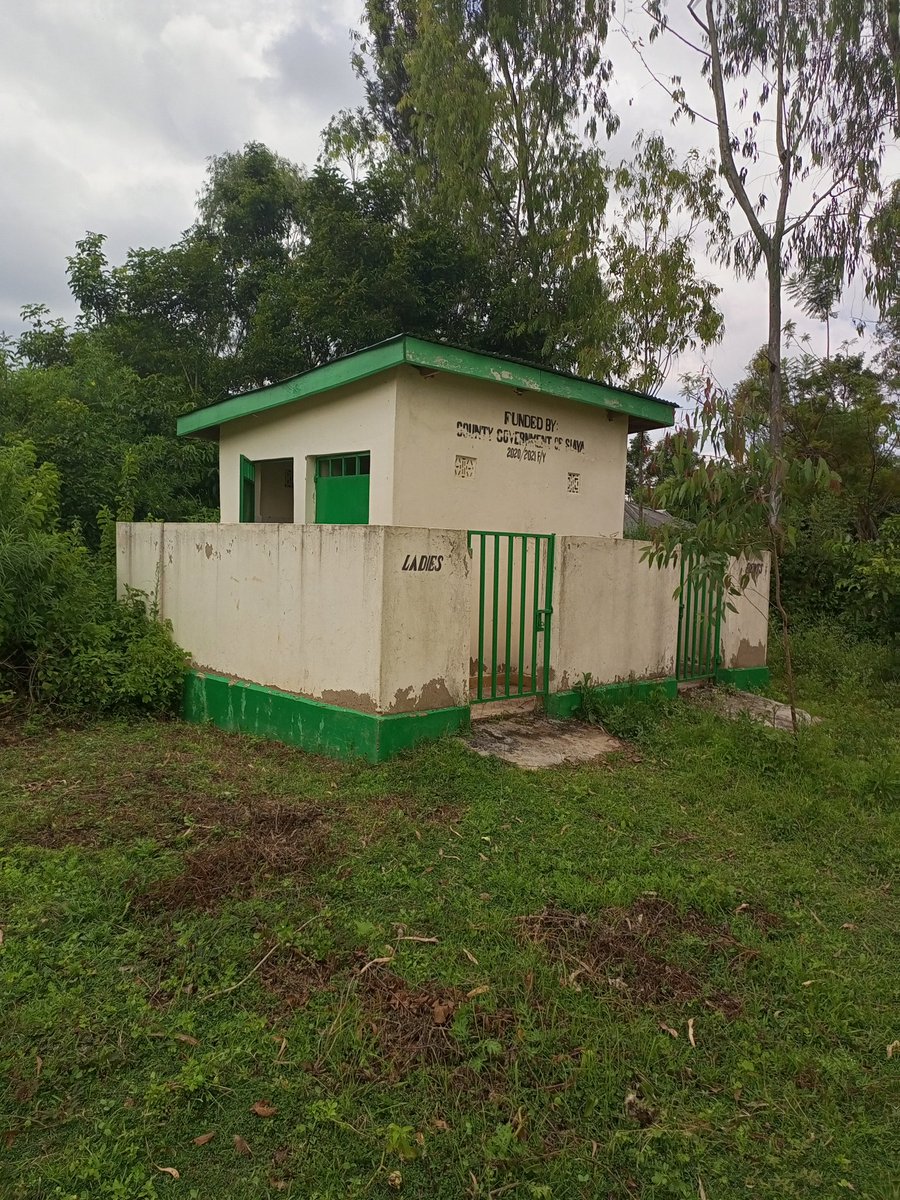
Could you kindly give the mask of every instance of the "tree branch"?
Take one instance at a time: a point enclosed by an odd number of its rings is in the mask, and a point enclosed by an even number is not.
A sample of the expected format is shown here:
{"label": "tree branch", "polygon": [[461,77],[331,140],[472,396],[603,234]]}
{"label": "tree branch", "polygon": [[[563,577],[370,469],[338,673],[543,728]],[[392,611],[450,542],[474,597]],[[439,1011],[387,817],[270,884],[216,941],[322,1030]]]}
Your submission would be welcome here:
{"label": "tree branch", "polygon": [[[724,175],[731,191],[745,215],[756,239],[765,254],[770,252],[771,240],[759,220],[740,177],[733,155],[721,57],[712,4],[714,0],[705,0],[708,25],[706,30],[710,45],[710,71],[709,80],[716,107],[720,158]],[[688,10],[697,22],[704,28],[694,12],[694,6],[700,0],[690,0]]]}
{"label": "tree branch", "polygon": [[713,126],[717,126],[717,121],[689,105],[686,101],[676,99],[674,93],[656,73],[649,64],[641,48],[621,21],[616,21],[620,29],[639,58],[648,74],[669,97],[676,106],[680,108],[694,119],[699,119]]}

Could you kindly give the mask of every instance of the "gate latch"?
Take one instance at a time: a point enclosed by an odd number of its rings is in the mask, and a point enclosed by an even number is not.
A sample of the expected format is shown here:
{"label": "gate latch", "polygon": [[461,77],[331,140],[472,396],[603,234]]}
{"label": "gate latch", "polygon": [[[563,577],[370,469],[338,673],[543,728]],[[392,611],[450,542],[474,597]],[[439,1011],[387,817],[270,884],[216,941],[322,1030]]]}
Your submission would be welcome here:
{"label": "gate latch", "polygon": [[535,626],[536,632],[545,632],[545,617],[550,617],[553,612],[552,607],[537,609],[535,615]]}

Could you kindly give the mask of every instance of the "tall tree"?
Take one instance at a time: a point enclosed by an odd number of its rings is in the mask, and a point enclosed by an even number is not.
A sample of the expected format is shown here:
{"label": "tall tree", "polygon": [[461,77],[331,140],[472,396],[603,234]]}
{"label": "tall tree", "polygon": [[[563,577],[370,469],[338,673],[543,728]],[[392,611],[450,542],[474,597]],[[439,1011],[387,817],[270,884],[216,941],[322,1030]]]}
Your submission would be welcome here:
{"label": "tall tree", "polygon": [[[353,67],[364,83],[368,110],[377,127],[383,130],[395,151],[406,158],[415,157],[421,152],[413,122],[413,113],[407,102],[410,86],[407,57],[415,44],[418,31],[418,0],[365,0],[364,17],[367,34],[354,33]],[[365,136],[367,131],[358,125],[357,132]]]}
{"label": "tall tree", "polygon": [[789,276],[786,281],[786,290],[793,302],[808,316],[824,324],[826,337],[825,360],[829,360],[831,356],[830,323],[837,315],[836,307],[842,289],[843,277],[843,265],[828,256],[810,262],[804,271]]}
{"label": "tall tree", "polygon": [[576,363],[566,328],[576,310],[585,314],[602,305],[605,290],[593,252],[607,198],[606,172],[595,141],[599,123],[615,127],[605,90],[611,67],[602,54],[607,22],[607,0],[414,0],[370,0],[366,11],[371,35],[362,42],[370,57],[356,60],[366,78],[371,114],[390,137],[410,182],[408,208],[423,206],[454,226],[491,273],[493,284],[478,322],[495,349],[566,366]]}
{"label": "tall tree", "polygon": [[[874,0],[747,0],[737,5],[731,0],[689,0],[686,21],[677,28],[669,21],[668,0],[647,0],[646,9],[653,21],[652,39],[662,34],[693,47],[712,100],[720,168],[746,226],[746,233],[724,247],[723,255],[740,272],[751,274],[763,263],[768,284],[769,437],[775,478],[769,491],[771,523],[779,524],[781,490],[777,479],[783,471],[782,288],[785,271],[794,266],[804,271],[814,260],[827,257],[841,264],[844,279],[856,270],[863,247],[865,205],[878,190],[885,131],[896,115],[895,77],[884,31],[884,9]],[[694,120],[704,115],[690,98],[681,77],[674,76],[668,88],[679,114]],[[757,193],[754,167],[770,152],[775,154],[774,206],[764,190]]]}
{"label": "tall tree", "polygon": [[606,319],[612,314],[616,323],[612,332],[605,321],[591,332],[597,341],[587,342],[578,366],[588,372],[609,356],[610,332],[619,355],[611,370],[615,379],[623,385],[657,395],[678,355],[689,349],[708,346],[720,338],[724,321],[716,303],[721,289],[696,271],[693,243],[704,227],[715,238],[723,236],[722,194],[715,163],[694,151],[679,161],[660,135],[638,135],[634,160],[622,163],[614,174],[615,216],[605,224],[600,253],[610,292],[611,310],[601,314]]}
{"label": "tall tree", "polygon": [[[601,253],[610,290],[610,305],[585,327],[590,332],[579,362],[582,371],[601,369],[621,384],[656,395],[660,391],[676,358],[686,350],[708,346],[722,337],[723,321],[715,302],[721,289],[697,273],[694,255],[694,240],[705,226],[708,238],[723,236],[722,196],[715,163],[694,151],[681,162],[660,135],[637,136],[635,158],[615,171],[616,219],[608,223]],[[637,433],[630,448],[626,486],[639,505],[639,525],[644,525],[643,507],[648,483],[647,472],[653,461],[646,433]],[[610,348],[617,350],[617,360],[610,364]]]}

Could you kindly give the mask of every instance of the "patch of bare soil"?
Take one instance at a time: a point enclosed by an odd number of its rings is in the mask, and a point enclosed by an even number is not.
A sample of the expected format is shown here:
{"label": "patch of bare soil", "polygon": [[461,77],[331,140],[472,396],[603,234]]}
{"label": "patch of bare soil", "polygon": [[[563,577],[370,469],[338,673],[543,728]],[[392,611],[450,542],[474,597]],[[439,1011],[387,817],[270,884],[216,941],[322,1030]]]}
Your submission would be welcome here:
{"label": "patch of bare soil", "polygon": [[292,807],[264,796],[239,804],[215,804],[206,809],[207,819],[214,820],[211,828],[224,836],[187,853],[180,874],[156,882],[136,898],[138,909],[173,911],[183,909],[212,910],[224,899],[249,896],[263,881],[280,876],[304,874],[312,864],[320,864],[325,851],[327,830],[321,810],[311,807]]}
{"label": "patch of bare soil", "polygon": [[[359,976],[357,993],[362,1007],[363,1031],[372,1035],[389,1078],[398,1078],[413,1066],[436,1065],[459,1066],[472,1052],[473,1042],[484,1039],[505,1042],[516,1018],[507,1010],[486,1011],[462,990],[433,981],[412,986],[384,966],[380,966]],[[464,1006],[468,1009],[465,1038],[458,1038],[451,1033],[455,1017]]]}
{"label": "patch of bare soil", "polygon": [[[53,741],[32,739],[35,753],[17,769],[27,817],[17,835],[17,841],[56,850],[69,845],[92,848],[138,837],[151,837],[165,845],[180,844],[186,833],[192,837],[221,818],[224,825],[233,824],[228,812],[233,804],[258,805],[257,791],[265,791],[268,780],[292,769],[299,751],[279,743],[255,741],[211,729],[190,728],[178,723],[161,721],[153,725],[153,739],[135,739],[120,747],[102,726],[83,738],[71,728],[55,731],[57,758],[51,777],[46,763]],[[344,770],[340,766],[303,754],[304,766],[322,770],[322,795],[328,795],[328,783],[335,787]]]}
{"label": "patch of bare soil", "polygon": [[293,947],[283,946],[264,962],[258,973],[258,980],[263,989],[275,999],[279,1008],[288,1012],[306,1007],[313,993],[325,988],[341,965],[336,955],[323,959],[312,959]]}
{"label": "patch of bare soil", "polygon": [[520,919],[520,936],[543,947],[559,964],[566,984],[573,987],[591,986],[617,992],[636,1005],[652,1007],[703,1000],[706,1005],[734,1019],[743,1007],[737,995],[719,991],[709,994],[703,965],[693,971],[673,961],[665,952],[678,940],[689,937],[700,943],[700,960],[716,954],[727,954],[731,967],[738,969],[757,952],[740,943],[725,924],[717,925],[698,912],[679,912],[673,905],[656,897],[641,897],[627,908],[609,908],[590,916],[552,907]]}

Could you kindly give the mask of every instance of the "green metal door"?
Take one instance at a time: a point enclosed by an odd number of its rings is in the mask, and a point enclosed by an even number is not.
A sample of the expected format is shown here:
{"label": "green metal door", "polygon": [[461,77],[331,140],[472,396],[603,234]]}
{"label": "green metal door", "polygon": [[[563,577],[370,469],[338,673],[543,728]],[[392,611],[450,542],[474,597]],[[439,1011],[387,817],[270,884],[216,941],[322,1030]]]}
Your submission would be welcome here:
{"label": "green metal door", "polygon": [[549,680],[555,535],[477,531],[469,531],[468,540],[478,587],[477,616],[477,643],[473,632],[473,652],[471,657],[470,686],[473,701],[480,702],[543,694],[549,690]]}
{"label": "green metal door", "polygon": [[256,497],[256,479],[255,464],[241,455],[240,465],[239,521],[243,523],[255,521]]}
{"label": "green metal door", "polygon": [[722,585],[695,578],[696,560],[691,556],[681,556],[681,582],[676,660],[676,677],[679,682],[697,682],[714,679],[719,660],[723,599]]}
{"label": "green metal door", "polygon": [[368,453],[322,457],[316,459],[315,484],[315,523],[352,524],[367,524],[369,519],[369,501],[370,457]]}

